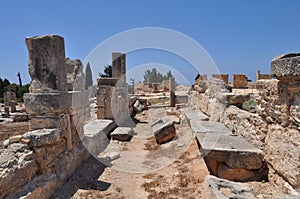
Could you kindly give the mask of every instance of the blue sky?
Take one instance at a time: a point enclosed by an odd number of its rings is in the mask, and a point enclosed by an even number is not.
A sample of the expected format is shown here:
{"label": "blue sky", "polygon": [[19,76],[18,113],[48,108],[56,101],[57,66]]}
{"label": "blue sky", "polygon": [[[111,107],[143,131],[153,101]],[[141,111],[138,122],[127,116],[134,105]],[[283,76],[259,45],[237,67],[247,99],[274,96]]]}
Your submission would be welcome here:
{"label": "blue sky", "polygon": [[[271,60],[277,55],[289,52],[300,52],[300,28],[299,24],[300,14],[299,10],[300,4],[299,0],[276,1],[241,0],[179,1],[164,1],[160,0],[144,1],[117,1],[113,0],[109,1],[58,0],[44,1],[17,1],[0,1],[0,68],[0,77],[6,77],[12,82],[18,82],[16,74],[20,71],[24,82],[28,83],[30,79],[27,68],[27,51],[24,40],[26,36],[31,36],[49,34],[58,34],[65,37],[66,49],[66,55],[72,59],[78,58],[84,60],[87,56],[97,45],[113,35],[133,28],[152,27],[160,27],[174,30],[183,33],[198,42],[209,54],[217,66],[221,73],[245,73],[251,79],[255,80],[255,72],[259,69],[264,73],[269,73]],[[165,52],[146,50],[141,52],[131,53],[127,56],[127,64],[128,68],[148,63],[159,63],[171,66],[175,63],[182,63],[183,71],[187,71],[187,78],[192,79],[196,76],[195,71],[184,65],[184,60],[173,61],[178,58],[171,57]],[[170,62],[165,61],[170,58]]]}

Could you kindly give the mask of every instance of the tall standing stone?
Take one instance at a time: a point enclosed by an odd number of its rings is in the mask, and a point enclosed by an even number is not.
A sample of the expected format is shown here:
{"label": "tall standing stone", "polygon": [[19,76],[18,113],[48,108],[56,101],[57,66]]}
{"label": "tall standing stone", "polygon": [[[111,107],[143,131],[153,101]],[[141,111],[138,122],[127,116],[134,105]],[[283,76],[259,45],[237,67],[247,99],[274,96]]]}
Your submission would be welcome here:
{"label": "tall standing stone", "polygon": [[30,90],[33,93],[54,92],[67,90],[67,81],[65,65],[65,53],[64,38],[60,36],[56,35],[48,35],[44,36],[40,36],[30,37],[26,38],[26,43],[29,55],[28,59],[28,63],[29,73],[32,80]]}
{"label": "tall standing stone", "polygon": [[170,77],[169,79],[169,83],[170,99],[170,105],[171,107],[175,107],[175,103],[176,97],[175,92],[176,84],[175,79],[174,77]]}
{"label": "tall standing stone", "polygon": [[121,80],[121,82],[126,82],[126,54],[119,53],[115,52],[113,52],[112,55],[112,76],[113,78],[117,78]]}

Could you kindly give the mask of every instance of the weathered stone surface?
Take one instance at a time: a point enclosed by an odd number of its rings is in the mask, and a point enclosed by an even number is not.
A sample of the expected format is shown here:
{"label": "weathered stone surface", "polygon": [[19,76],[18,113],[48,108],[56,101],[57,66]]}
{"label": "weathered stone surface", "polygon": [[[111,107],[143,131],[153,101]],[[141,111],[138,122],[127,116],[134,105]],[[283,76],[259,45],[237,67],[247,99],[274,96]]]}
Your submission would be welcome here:
{"label": "weathered stone surface", "polygon": [[186,110],[188,109],[184,110],[184,114],[191,128],[194,133],[198,131],[198,123],[201,121],[208,121],[208,119],[209,119],[207,115],[203,114],[200,110]]}
{"label": "weathered stone surface", "polygon": [[30,37],[26,38],[26,43],[29,55],[28,63],[29,73],[32,80],[30,88],[30,91],[34,93],[50,92],[57,91],[67,91],[67,82],[65,66],[65,55],[64,38],[60,36],[56,35],[48,35],[42,36]]}
{"label": "weathered stone surface", "polygon": [[13,121],[16,122],[23,122],[28,121],[29,118],[28,113],[17,113],[13,115]]}
{"label": "weathered stone surface", "polygon": [[126,141],[130,141],[133,136],[133,132],[132,128],[128,127],[117,127],[110,135],[113,140]]}
{"label": "weathered stone surface", "polygon": [[245,181],[249,180],[255,176],[255,174],[253,170],[246,169],[242,168],[232,168],[228,167],[225,163],[222,163],[218,168],[218,177],[229,180],[234,181]]}
{"label": "weathered stone surface", "polygon": [[226,134],[223,134],[210,132],[206,133],[205,140],[198,132],[196,135],[197,139],[199,142],[201,147],[200,150],[202,155],[206,155],[209,159],[213,160],[224,161],[231,168],[258,169],[262,167],[263,153],[262,151],[256,148],[245,140],[239,137]]}
{"label": "weathered stone surface", "polygon": [[176,133],[174,125],[174,122],[166,117],[161,119],[160,119],[154,122],[151,126],[153,130],[157,143],[162,144],[173,139],[175,137]]}
{"label": "weathered stone surface", "polygon": [[138,101],[140,100],[136,100],[134,104],[133,105],[133,109],[138,113],[142,112],[144,108],[144,106]]}
{"label": "weathered stone surface", "polygon": [[265,145],[265,138],[267,134],[268,129],[267,126],[268,125],[266,121],[264,121],[262,117],[257,114],[253,114],[246,111],[240,109],[234,106],[229,106],[226,110],[223,116],[223,123],[235,134],[241,136],[256,147],[260,149],[263,149]]}
{"label": "weathered stone surface", "polygon": [[22,137],[22,135],[15,135],[11,137],[9,137],[9,143],[14,143],[19,142]]}
{"label": "weathered stone surface", "polygon": [[227,93],[223,93],[225,94],[221,94],[225,96],[226,100],[226,101],[228,104],[229,105],[235,105],[241,107],[244,102],[250,100],[250,94],[241,94]]}
{"label": "weathered stone surface", "polygon": [[176,94],[175,96],[176,85],[175,78],[171,77],[169,79],[169,102],[171,107],[175,107],[176,101]]}
{"label": "weathered stone surface", "polygon": [[296,81],[300,81],[300,53],[289,53],[291,54],[280,55],[276,57],[272,60],[271,67],[271,76],[276,78],[284,82],[288,82],[287,83]]}
{"label": "weathered stone surface", "polygon": [[264,150],[265,154],[265,158],[275,171],[281,176],[285,176],[285,180],[289,182],[295,189],[300,187],[300,149],[299,130],[295,129],[286,129],[279,125],[274,124],[268,126],[268,133],[266,139],[266,146]]}
{"label": "weathered stone surface", "polygon": [[7,149],[0,150],[0,197],[5,198],[9,195],[14,193],[20,189],[24,185],[35,175],[38,170],[38,168],[35,161],[29,156],[32,151],[28,150],[26,145],[17,143],[9,145]]}
{"label": "weathered stone surface", "polygon": [[26,110],[27,113],[32,114],[39,114],[37,115],[45,114],[52,115],[62,113],[64,113],[72,108],[72,94],[70,93],[29,93],[24,95],[24,102]]}
{"label": "weathered stone surface", "polygon": [[79,59],[71,60],[68,58],[66,58],[65,63],[66,63],[67,81],[68,90],[71,91],[83,91],[84,89],[84,81],[83,66],[82,62]]}
{"label": "weathered stone surface", "polygon": [[117,78],[122,81],[121,82],[125,83],[126,81],[126,54],[124,54],[117,52],[113,52],[112,55],[112,76],[113,78]]}
{"label": "weathered stone surface", "polygon": [[232,77],[232,87],[235,88],[245,88],[247,85],[247,76],[244,74],[233,74]]}
{"label": "weathered stone surface", "polygon": [[62,132],[57,129],[41,129],[33,131],[23,134],[23,138],[29,139],[32,146],[39,147],[37,146],[49,145],[53,143],[58,141],[61,137]]}
{"label": "weathered stone surface", "polygon": [[228,180],[221,179],[214,176],[208,175],[205,179],[204,184],[204,188],[205,198],[214,199],[223,199],[238,198],[253,199],[257,198],[254,195],[252,191],[247,184],[243,183],[232,182]]}

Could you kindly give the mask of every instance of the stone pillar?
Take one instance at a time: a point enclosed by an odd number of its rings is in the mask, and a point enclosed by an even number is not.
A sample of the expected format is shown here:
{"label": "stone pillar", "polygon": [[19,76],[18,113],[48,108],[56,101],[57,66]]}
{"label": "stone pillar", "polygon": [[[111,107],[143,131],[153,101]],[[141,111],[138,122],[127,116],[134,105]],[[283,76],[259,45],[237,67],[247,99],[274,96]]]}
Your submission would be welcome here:
{"label": "stone pillar", "polygon": [[67,120],[65,116],[70,112],[72,104],[72,95],[67,93],[67,82],[65,64],[65,50],[63,37],[56,35],[47,35],[45,36],[41,36],[26,38],[26,44],[29,52],[28,63],[29,71],[31,78],[30,93],[24,95],[24,102],[26,110],[30,115],[30,130],[46,128],[66,128]]}
{"label": "stone pillar", "polygon": [[213,79],[214,78],[218,78],[224,81],[226,85],[227,83],[228,85],[228,74],[212,74]]}
{"label": "stone pillar", "polygon": [[7,103],[5,103],[4,110],[5,113],[8,117],[10,115],[9,106],[8,107]]}
{"label": "stone pillar", "polygon": [[30,37],[26,38],[26,42],[27,48],[29,53],[28,62],[29,73],[32,79],[30,89],[31,93],[55,92],[60,91],[67,91],[67,82],[65,64],[65,53],[64,38],[60,36],[56,35],[48,35],[42,36]]}
{"label": "stone pillar", "polygon": [[170,105],[171,107],[175,107],[175,103],[176,97],[175,93],[176,85],[175,79],[174,77],[170,77],[169,80],[169,84],[170,100]]}
{"label": "stone pillar", "polygon": [[16,101],[12,100],[11,101],[11,106],[10,104],[11,108],[11,112],[13,113],[16,112]]}
{"label": "stone pillar", "polygon": [[115,52],[113,52],[112,55],[112,76],[113,78],[117,78],[121,80],[121,82],[126,82],[126,54],[119,53]]}

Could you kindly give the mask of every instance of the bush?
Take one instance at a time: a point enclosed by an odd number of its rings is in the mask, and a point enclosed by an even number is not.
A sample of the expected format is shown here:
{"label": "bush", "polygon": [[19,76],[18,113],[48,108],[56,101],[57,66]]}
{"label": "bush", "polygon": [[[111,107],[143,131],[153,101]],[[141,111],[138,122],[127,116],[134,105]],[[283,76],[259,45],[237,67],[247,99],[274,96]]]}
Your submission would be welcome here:
{"label": "bush", "polygon": [[254,111],[255,113],[255,108],[257,104],[256,100],[247,100],[249,101],[245,101],[242,106],[242,109],[248,111],[249,112],[253,112]]}

